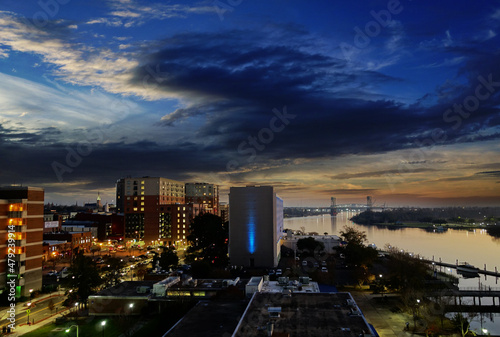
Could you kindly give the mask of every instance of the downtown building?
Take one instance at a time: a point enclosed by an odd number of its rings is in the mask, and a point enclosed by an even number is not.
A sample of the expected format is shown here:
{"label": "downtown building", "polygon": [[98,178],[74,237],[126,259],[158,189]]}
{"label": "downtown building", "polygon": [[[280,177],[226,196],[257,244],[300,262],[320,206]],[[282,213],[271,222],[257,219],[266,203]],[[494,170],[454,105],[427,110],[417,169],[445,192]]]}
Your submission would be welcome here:
{"label": "downtown building", "polygon": [[229,256],[231,265],[250,267],[263,267],[272,268],[277,266],[281,256],[281,248],[283,232],[283,200],[277,196],[272,186],[248,186],[246,187],[231,187],[229,195]]}
{"label": "downtown building", "polygon": [[32,291],[41,290],[42,286],[43,233],[44,229],[44,190],[40,188],[14,186],[16,187],[0,187],[0,238],[0,243],[3,253],[0,259],[0,292],[7,292],[11,296],[14,284],[11,280],[15,280],[15,297],[29,296]]}
{"label": "downtown building", "polygon": [[126,241],[144,242],[147,245],[162,243],[168,245],[173,244],[172,231],[172,205],[185,203],[184,183],[177,181],[160,177],[146,177],[136,178],[128,177],[117,180],[116,189],[117,213],[124,213],[125,231],[124,235]]}
{"label": "downtown building", "polygon": [[219,186],[214,184],[204,183],[185,183],[185,202],[189,203],[197,204],[206,209],[204,210],[215,215],[219,215]]}

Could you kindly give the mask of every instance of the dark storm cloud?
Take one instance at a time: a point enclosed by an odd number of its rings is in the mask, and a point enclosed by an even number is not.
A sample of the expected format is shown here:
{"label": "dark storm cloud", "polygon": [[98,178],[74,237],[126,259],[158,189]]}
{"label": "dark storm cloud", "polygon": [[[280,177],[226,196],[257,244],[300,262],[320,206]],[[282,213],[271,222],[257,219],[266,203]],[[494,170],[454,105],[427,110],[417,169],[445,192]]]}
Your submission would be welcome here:
{"label": "dark storm cloud", "polygon": [[[498,47],[492,44],[487,54],[477,51],[475,43],[441,50],[454,55],[464,55],[468,58],[459,73],[469,82],[438,88],[427,96],[439,97],[432,106],[418,104],[408,105],[382,95],[381,85],[405,85],[402,79],[371,70],[366,70],[316,50],[311,35],[307,45],[303,43],[308,35],[303,30],[297,39],[284,25],[272,40],[263,33],[239,30],[216,33],[188,33],[174,36],[154,45],[157,51],[143,50],[130,85],[143,88],[145,77],[150,76],[152,88],[173,94],[190,103],[163,117],[162,122],[166,130],[202,117],[203,123],[189,136],[190,142],[163,145],[150,141],[97,145],[64,175],[63,182],[89,180],[89,187],[109,186],[117,179],[126,175],[168,176],[173,179],[185,180],[190,172],[204,173],[225,171],[227,162],[234,160],[241,166],[272,160],[282,160],[298,158],[332,158],[355,154],[373,154],[425,146],[434,129],[440,129],[445,133],[436,144],[448,144],[499,139],[499,134],[480,134],[485,127],[492,128],[500,125],[498,105],[500,87],[494,86],[488,99],[481,100],[478,108],[466,115],[451,112],[447,121],[442,115],[455,104],[462,104],[476,95],[476,87],[482,83],[478,76],[500,82],[500,69],[497,65]],[[77,148],[78,144],[53,143],[50,147],[37,148],[26,146],[48,137],[56,137],[54,129],[38,133],[20,132],[14,133],[0,127],[0,142],[9,144],[0,148],[0,158],[7,158],[8,164],[2,170],[0,184],[28,178],[33,181],[55,183],[59,181],[53,169],[54,161],[66,166],[69,151]],[[249,137],[259,139],[260,131],[270,129],[271,121],[284,113],[284,106],[291,118],[272,134],[272,139],[258,148],[249,144]],[[337,189],[323,192],[327,194],[375,193],[374,189]],[[374,171],[366,173],[338,175],[336,179],[379,176],[392,171]],[[33,172],[22,158],[29,158],[37,163],[37,171]],[[23,142],[10,142],[12,138],[22,138]],[[257,156],[248,155],[252,148]]]}
{"label": "dark storm cloud", "polygon": [[[476,96],[477,86],[483,83],[479,76],[488,81],[488,76],[500,82],[500,73],[496,63],[496,47],[487,54],[477,51],[477,45],[474,41],[467,45],[445,48],[446,53],[467,55],[469,60],[459,72],[469,80],[466,84],[454,85],[448,96],[438,91],[429,94],[441,97],[439,103],[426,107],[416,104],[410,106],[373,94],[378,85],[401,83],[401,79],[388,76],[376,71],[358,69],[342,60],[304,48],[290,37],[285,45],[275,41],[264,43],[264,36],[248,31],[233,31],[222,34],[196,33],[179,35],[165,41],[165,46],[153,54],[145,54],[143,64],[136,72],[136,84],[147,75],[146,68],[159,70],[156,85],[164,91],[183,95],[194,102],[191,106],[179,109],[163,118],[164,126],[171,127],[202,115],[206,120],[195,136],[215,141],[220,152],[233,157],[242,157],[241,144],[268,127],[275,108],[279,110],[286,106],[289,113],[296,116],[281,132],[274,134],[269,144],[260,144],[266,149],[257,151],[261,159],[308,158],[332,157],[348,154],[366,154],[381,153],[400,149],[421,147],[436,128],[444,132],[438,144],[447,144],[498,139],[499,134],[481,135],[480,130],[500,125],[499,111],[497,105],[500,101],[496,86],[487,100],[480,100],[479,107],[470,113],[459,115],[453,111],[445,117],[444,113],[455,104],[470,103],[467,98]],[[249,158],[240,158],[240,164],[250,164]]]}

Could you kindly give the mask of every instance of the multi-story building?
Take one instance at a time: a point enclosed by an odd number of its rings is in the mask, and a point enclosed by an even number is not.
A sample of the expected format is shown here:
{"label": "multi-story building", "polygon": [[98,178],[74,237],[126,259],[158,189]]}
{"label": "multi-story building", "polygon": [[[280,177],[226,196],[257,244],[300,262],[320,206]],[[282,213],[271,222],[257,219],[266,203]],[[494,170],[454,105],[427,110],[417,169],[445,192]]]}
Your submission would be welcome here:
{"label": "multi-story building", "polygon": [[129,177],[118,180],[117,185],[117,213],[125,213],[125,239],[128,240],[144,241],[145,244],[149,245],[156,242],[162,242],[165,244],[173,244],[171,221],[171,216],[169,206],[176,203],[185,204],[184,183],[160,177],[151,177],[133,178]]}
{"label": "multi-story building", "polygon": [[3,252],[0,257],[0,291],[12,294],[15,288],[15,297],[29,296],[31,292],[42,288],[42,268],[43,246],[44,214],[44,190],[40,188],[28,187],[0,187],[0,246]]}
{"label": "multi-story building", "polygon": [[171,205],[170,210],[171,217],[172,239],[173,243],[177,246],[184,246],[187,242],[187,236],[190,234],[191,228],[190,226],[193,220],[196,216],[205,212],[205,206],[198,204],[188,203],[186,204],[181,204]]}
{"label": "multi-story building", "polygon": [[71,255],[77,250],[81,250],[85,253],[89,252],[92,245],[92,232],[89,230],[85,231],[83,230],[81,231],[64,231],[56,233],[46,233],[42,236],[44,241],[60,241],[58,242],[66,241],[69,245],[69,249],[66,253]]}
{"label": "multi-story building", "polygon": [[222,219],[224,223],[228,221],[229,221],[229,206],[226,202],[222,202],[219,206],[219,215]]}
{"label": "multi-story building", "polygon": [[231,264],[252,267],[277,267],[280,258],[283,230],[283,200],[277,196],[272,186],[249,186],[245,187],[230,187],[229,204],[230,210],[229,219],[229,256]]}
{"label": "multi-story building", "polygon": [[185,202],[188,203],[199,204],[206,208],[206,211],[219,216],[219,186],[217,185],[206,183],[185,183]]}

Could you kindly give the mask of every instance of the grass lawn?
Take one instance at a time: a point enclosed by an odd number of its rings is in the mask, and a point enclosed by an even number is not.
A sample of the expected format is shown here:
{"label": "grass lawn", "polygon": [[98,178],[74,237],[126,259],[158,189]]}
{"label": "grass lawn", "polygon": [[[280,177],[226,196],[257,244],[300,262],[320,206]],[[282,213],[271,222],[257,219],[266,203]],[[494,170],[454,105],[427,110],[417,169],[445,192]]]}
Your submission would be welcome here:
{"label": "grass lawn", "polygon": [[[95,337],[93,336],[117,337],[124,332],[117,318],[112,319],[108,318],[95,318],[78,322],[79,337]],[[22,335],[28,337],[48,336],[53,337],[72,337],[76,336],[76,327],[72,327],[69,333],[66,333],[65,330],[76,323],[75,321],[69,321],[64,324],[58,325],[53,323],[49,324],[29,333]],[[104,329],[104,334],[101,322],[105,320],[106,322]]]}

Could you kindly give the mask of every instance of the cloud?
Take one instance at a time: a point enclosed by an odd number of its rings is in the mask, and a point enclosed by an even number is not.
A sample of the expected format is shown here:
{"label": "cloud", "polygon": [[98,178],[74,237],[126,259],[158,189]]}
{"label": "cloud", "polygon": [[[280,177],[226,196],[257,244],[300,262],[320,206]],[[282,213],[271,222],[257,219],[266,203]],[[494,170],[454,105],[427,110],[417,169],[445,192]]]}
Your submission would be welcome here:
{"label": "cloud", "polygon": [[356,178],[365,178],[382,177],[386,175],[395,174],[402,174],[427,172],[436,170],[429,168],[419,168],[417,169],[413,169],[410,171],[403,171],[399,169],[389,170],[374,171],[355,173],[344,173],[335,175],[329,177],[332,179],[344,180]]}
{"label": "cloud", "polygon": [[107,2],[110,8],[109,18],[95,18],[87,21],[87,24],[103,24],[108,26],[117,27],[122,26],[127,28],[140,26],[151,20],[164,20],[172,18],[185,18],[193,14],[204,14],[217,12],[215,6],[204,5],[200,6],[191,6],[183,4],[171,4],[157,3],[146,1],[120,0],[108,0]]}

